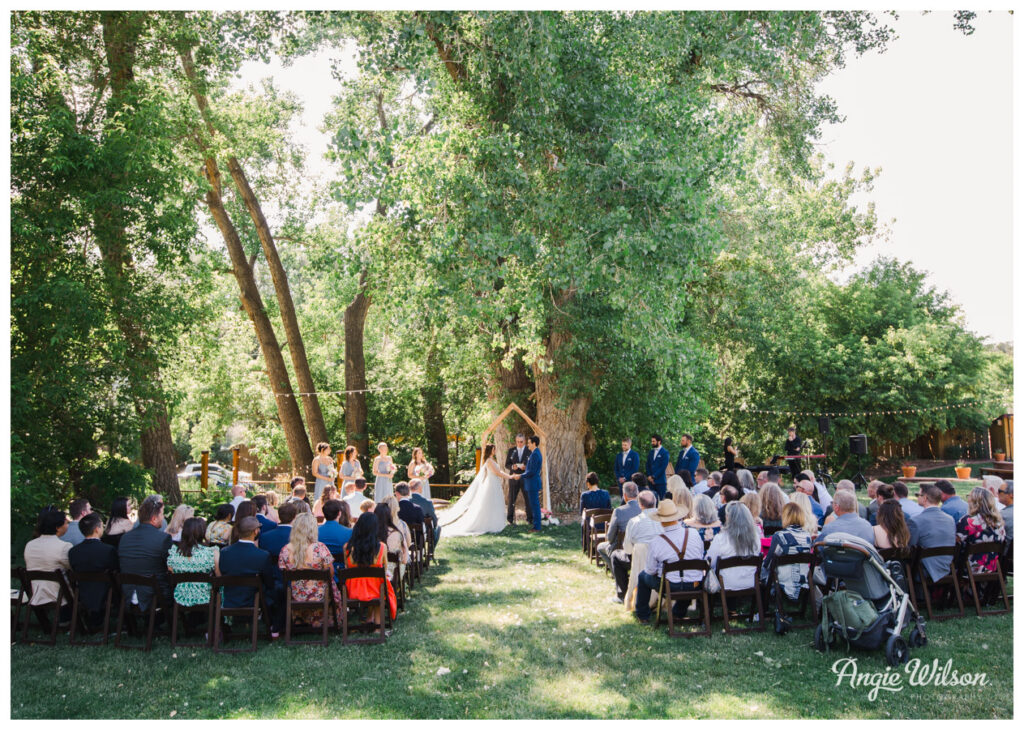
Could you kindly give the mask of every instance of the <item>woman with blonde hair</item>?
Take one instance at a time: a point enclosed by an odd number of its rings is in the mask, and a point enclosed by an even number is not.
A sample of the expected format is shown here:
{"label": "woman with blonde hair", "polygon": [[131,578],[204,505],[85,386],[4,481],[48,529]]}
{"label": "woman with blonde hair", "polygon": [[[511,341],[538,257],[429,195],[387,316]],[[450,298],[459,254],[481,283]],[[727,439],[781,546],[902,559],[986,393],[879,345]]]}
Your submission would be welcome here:
{"label": "woman with blonde hair", "polygon": [[180,504],[174,511],[165,531],[172,536],[172,541],[177,542],[181,540],[182,529],[186,520],[190,518],[194,517],[194,508],[186,504]]}
{"label": "woman with blonde hair", "polygon": [[740,499],[740,503],[746,506],[750,512],[754,522],[760,540],[763,541],[765,537],[763,526],[763,522],[760,517],[761,509],[761,500],[758,494],[756,493],[746,493]]}
{"label": "woman with blonde hair", "polygon": [[338,491],[335,485],[332,483],[324,486],[320,496],[313,505],[312,512],[318,523],[322,523],[324,518],[323,509],[323,505],[330,500],[339,500]]}
{"label": "woman with blonde hair", "polygon": [[692,515],[694,504],[694,497],[691,490],[684,483],[680,477],[679,483],[672,484],[673,479],[678,478],[678,475],[674,475],[668,479],[669,488],[668,489],[674,504],[678,506],[684,520]]}
{"label": "woman with blonde hair", "polygon": [[819,531],[818,522],[810,503],[810,499],[808,495],[798,491],[796,491],[790,496],[789,501],[795,503],[800,507],[804,514],[803,528],[814,537]]}
{"label": "woman with blonde hair", "polygon": [[761,501],[761,507],[760,516],[762,520],[762,528],[771,531],[777,530],[785,527],[782,512],[789,499],[777,483],[768,482],[761,489],[758,495]]}
{"label": "woman with blonde hair", "polygon": [[394,526],[398,528],[402,533],[407,547],[413,546],[411,532],[407,524],[399,518],[399,503],[395,495],[390,495],[381,502],[390,509]]}
{"label": "woman with blonde hair", "polygon": [[277,509],[279,502],[279,496],[276,490],[270,490],[264,493],[263,493],[267,503],[267,517],[274,522],[280,524],[280,519]]}
{"label": "woman with blonde hair", "polygon": [[[957,522],[956,532],[958,543],[966,547],[976,543],[1003,542],[1007,539],[1004,519],[996,505],[996,501],[991,492],[984,487],[975,487],[967,496],[968,513]],[[969,557],[973,572],[995,572],[999,555],[993,551]]]}
{"label": "woman with blonde hair", "polygon": [[[281,550],[277,564],[281,570],[330,570],[331,578],[329,582],[334,599],[335,615],[328,619],[333,625],[340,621],[341,594],[337,584],[334,580],[334,569],[333,556],[326,545],[318,541],[317,523],[312,513],[299,513],[292,521],[289,541]],[[324,593],[328,589],[322,581],[311,580],[291,581],[292,600],[297,601],[323,601]],[[296,616],[316,627],[322,626],[324,618],[322,609],[313,607],[296,607],[292,610]]]}
{"label": "woman with blonde hair", "polygon": [[667,478],[666,485],[666,494],[669,498],[674,500],[675,494],[678,489],[686,487],[684,480],[679,474],[673,474]]}

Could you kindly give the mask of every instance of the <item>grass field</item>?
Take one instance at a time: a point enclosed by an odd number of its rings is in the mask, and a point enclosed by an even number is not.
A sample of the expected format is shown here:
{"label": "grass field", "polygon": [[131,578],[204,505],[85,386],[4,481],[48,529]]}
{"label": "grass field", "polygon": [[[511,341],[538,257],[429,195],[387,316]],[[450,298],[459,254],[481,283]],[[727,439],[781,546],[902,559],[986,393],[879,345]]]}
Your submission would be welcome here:
{"label": "grass field", "polygon": [[[950,661],[957,672],[987,673],[986,687],[909,687],[869,701],[867,688],[838,687],[830,666],[847,652],[820,654],[811,648],[812,630],[724,637],[717,622],[712,638],[673,639],[660,630],[638,625],[619,605],[609,603],[613,582],[585,560],[579,549],[579,528],[574,523],[531,537],[522,526],[495,536],[441,541],[435,564],[397,623],[396,631],[383,646],[343,646],[336,637],[327,649],[264,643],[255,655],[225,656],[194,648],[171,649],[163,637],[149,654],[104,648],[71,648],[64,638],[56,648],[17,644],[11,648],[11,713],[14,718],[333,718],[337,717],[492,718],[751,718],[762,717],[869,718],[1012,718],[1012,616],[973,617],[928,625],[929,646],[912,652],[925,663]],[[861,673],[885,670],[884,653],[853,651]]]}

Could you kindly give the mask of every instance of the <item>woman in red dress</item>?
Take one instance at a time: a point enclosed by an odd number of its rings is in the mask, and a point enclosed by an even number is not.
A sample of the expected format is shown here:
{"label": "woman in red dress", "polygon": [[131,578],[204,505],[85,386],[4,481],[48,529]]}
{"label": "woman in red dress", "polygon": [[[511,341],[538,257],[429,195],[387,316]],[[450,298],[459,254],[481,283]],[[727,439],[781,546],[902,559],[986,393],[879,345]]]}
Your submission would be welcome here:
{"label": "woman in red dress", "polygon": [[[362,514],[356,522],[352,535],[345,547],[345,568],[366,567],[380,567],[386,570],[387,546],[378,540],[378,522],[375,514],[371,511]],[[396,598],[392,584],[385,579],[357,578],[346,580],[346,588],[349,598],[355,600],[377,602],[383,589],[387,591],[387,600],[392,620],[396,615]],[[375,605],[370,614],[370,621],[380,625],[379,607]]]}

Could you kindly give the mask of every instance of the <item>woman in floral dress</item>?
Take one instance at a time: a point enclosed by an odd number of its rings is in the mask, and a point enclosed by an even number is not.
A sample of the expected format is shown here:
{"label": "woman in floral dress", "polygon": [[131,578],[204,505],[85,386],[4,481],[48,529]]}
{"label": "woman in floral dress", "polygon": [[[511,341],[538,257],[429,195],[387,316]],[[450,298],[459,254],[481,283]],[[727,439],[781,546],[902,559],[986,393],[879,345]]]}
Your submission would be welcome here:
{"label": "woman in floral dress", "polygon": [[[206,530],[206,521],[201,518],[187,518],[182,526],[180,543],[171,545],[167,560],[168,569],[173,573],[212,573],[219,576],[219,548],[202,545]],[[174,601],[183,606],[196,606],[210,603],[211,583],[188,582],[177,585],[174,590]]]}
{"label": "woman in floral dress", "polygon": [[[1005,524],[992,494],[983,487],[975,487],[968,496],[968,513],[957,523],[957,540],[964,547],[979,543],[994,542],[1004,542],[1006,538]],[[996,571],[998,553],[988,552],[971,556],[972,570],[976,573]]]}
{"label": "woman in floral dress", "polygon": [[[334,615],[329,620],[334,627],[340,620],[341,595],[334,578],[333,558],[329,548],[317,540],[317,525],[312,513],[299,513],[292,523],[289,543],[282,547],[279,557],[278,564],[281,570],[329,569],[331,574],[330,587],[334,600]],[[326,588],[323,581],[309,580],[291,582],[291,596],[294,601],[323,601]],[[322,627],[324,619],[322,609],[315,607],[294,607],[293,615],[315,627]]]}
{"label": "woman in floral dress", "polygon": [[234,509],[230,503],[225,503],[217,507],[214,522],[210,523],[206,530],[206,541],[210,544],[227,545],[230,543],[233,527],[231,521],[234,515]]}

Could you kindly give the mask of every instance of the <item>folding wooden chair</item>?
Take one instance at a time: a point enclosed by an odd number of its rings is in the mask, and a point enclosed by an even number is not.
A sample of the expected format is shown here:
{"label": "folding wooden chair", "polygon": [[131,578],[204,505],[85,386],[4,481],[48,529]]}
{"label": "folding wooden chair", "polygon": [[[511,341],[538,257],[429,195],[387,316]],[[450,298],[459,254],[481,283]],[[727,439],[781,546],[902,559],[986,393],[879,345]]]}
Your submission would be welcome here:
{"label": "folding wooden chair", "polygon": [[[762,561],[760,554],[755,556],[720,558],[714,571],[720,587],[719,593],[723,614],[723,621],[724,629],[727,634],[734,634],[758,631],[762,632],[766,629],[759,574]],[[751,604],[750,612],[746,615],[748,623],[754,621],[755,609],[757,614],[757,622],[756,626],[734,629],[730,628],[730,614],[728,606],[729,598],[753,597]],[[754,567],[754,586],[746,589],[726,589],[722,575],[723,571],[736,567]]]}
{"label": "folding wooden chair", "polygon": [[[24,577],[24,568],[15,566],[11,568],[11,579],[12,583],[11,598],[11,606],[13,610],[11,622],[11,641],[15,643],[17,634],[17,629],[20,623],[21,612],[22,606],[27,606],[31,598],[31,585]],[[16,585],[18,587],[16,591],[12,588]]]}
{"label": "folding wooden chair", "polygon": [[[333,592],[331,588],[332,577],[329,569],[306,569],[302,570],[282,570],[282,577],[286,599],[285,645],[309,645],[320,644],[325,647],[328,645],[328,636],[329,626],[334,616],[331,610],[334,606]],[[293,625],[293,609],[297,607],[314,607],[322,609],[323,615],[322,635],[320,640],[300,641],[292,639]],[[320,601],[300,601],[292,598],[291,582],[296,581],[309,581],[309,580],[322,582],[324,587],[324,598]],[[313,630],[315,632],[317,628],[305,628],[305,631]]]}
{"label": "folding wooden chair", "polygon": [[[60,622],[60,608],[71,599],[71,593],[63,572],[59,570],[47,571],[29,570],[25,569],[22,574],[31,602],[32,590],[32,582],[48,581],[58,584],[58,595],[56,600],[39,604],[29,604],[22,627],[22,642],[28,641],[28,636],[32,614],[36,616],[39,627],[44,631],[49,631],[49,640],[34,639],[33,642],[55,646]],[[51,623],[48,613],[52,608],[53,616]]]}
{"label": "folding wooden chair", "polygon": [[[710,568],[706,559],[689,559],[663,563],[655,616],[655,628],[660,624],[662,603],[666,603],[668,620],[668,635],[674,637],[711,636],[711,613],[708,593],[705,588],[705,579]],[[701,571],[699,588],[676,591],[670,591],[670,585],[665,578],[668,573],[677,571],[683,576],[683,571]],[[699,617],[685,620],[674,617],[672,609],[673,602],[685,602],[687,607],[693,599],[698,599]],[[702,622],[703,629],[680,633],[675,630],[676,623],[693,622]]]}
{"label": "folding wooden chair", "polygon": [[[1003,542],[986,542],[965,546],[966,570],[970,589],[978,616],[987,615],[1003,614],[1010,612],[1010,606],[1000,561],[1000,556],[1004,550]],[[990,584],[999,584],[999,594],[992,599],[1002,598],[1004,609],[982,611],[982,606],[979,586],[986,587]],[[976,572],[970,558],[983,553],[996,553],[996,570],[992,572]]]}
{"label": "folding wooden chair", "polygon": [[789,624],[788,629],[806,629],[816,627],[819,622],[816,604],[812,599],[813,576],[815,563],[814,552],[808,551],[803,553],[775,556],[772,565],[770,580],[775,592],[775,608],[777,613],[786,615],[785,604],[789,600],[779,583],[778,574],[778,567],[807,565],[807,587],[801,587],[796,604],[799,616],[805,618],[809,605],[811,612],[811,622]]}
{"label": "folding wooden chair", "polygon": [[[255,575],[247,576],[227,576],[213,577],[211,581],[211,597],[214,609],[213,634],[212,648],[215,653],[227,653],[256,652],[260,613],[262,612],[266,626],[267,638],[271,637],[270,615],[267,608],[263,591],[262,577]],[[226,616],[248,618],[251,625],[251,645],[247,648],[228,649],[221,646],[221,635],[222,619]],[[254,588],[252,606],[228,608],[223,606],[222,588]]]}
{"label": "folding wooden chair", "polygon": [[[73,591],[71,627],[69,641],[71,645],[93,646],[104,645],[108,642],[113,599],[115,593],[116,581],[112,573],[108,571],[96,572],[77,572],[71,571],[68,576]],[[102,638],[98,641],[87,642],[75,639],[80,625],[83,632],[90,633],[91,628],[88,622],[89,609],[82,606],[80,595],[83,584],[98,584],[106,586],[105,598],[103,602],[104,615],[102,627]]]}
{"label": "folding wooden chair", "polygon": [[[172,647],[192,647],[209,646],[215,631],[220,626],[213,623],[213,602],[212,589],[210,600],[205,604],[189,606],[179,604],[173,597],[174,591],[179,584],[190,583],[211,583],[213,578],[211,573],[172,573],[169,577],[172,594],[171,638],[170,643]],[[183,621],[191,614],[205,613],[206,617],[206,631],[207,637],[201,642],[178,642],[179,615]]]}
{"label": "folding wooden chair", "polygon": [[[164,609],[164,602],[159,582],[156,577],[135,574],[119,573],[116,577],[120,593],[118,620],[115,641],[115,647],[121,649],[150,651],[155,634],[156,617],[158,613],[166,616]],[[126,615],[134,629],[134,618],[148,617],[148,622],[144,645],[125,644],[122,640],[125,619]],[[144,611],[137,605],[131,603],[132,595],[136,587],[147,587],[153,590],[149,609]]]}
{"label": "folding wooden chair", "polygon": [[397,605],[398,611],[405,611],[406,592],[405,591],[405,581],[402,577],[400,555],[398,552],[389,552],[387,555],[387,562],[390,564],[395,564],[394,576],[398,577],[396,595]]}
{"label": "folding wooden chair", "polygon": [[[941,547],[920,548],[917,554],[915,571],[921,582],[927,614],[930,621],[935,621],[964,616],[964,607],[957,572],[956,563],[957,545]],[[951,589],[957,603],[959,611],[955,614],[935,615],[933,611],[931,596],[931,590],[935,587],[942,587]],[[938,580],[932,581],[922,562],[925,558],[948,556],[952,559],[947,574]]]}
{"label": "folding wooden chair", "polygon": [[590,542],[590,529],[593,522],[591,518],[595,513],[606,512],[603,509],[596,508],[592,509],[584,509],[581,520],[582,548],[584,555],[590,557],[591,553]]}
{"label": "folding wooden chair", "polygon": [[429,564],[433,562],[436,545],[435,536],[436,525],[434,520],[430,515],[425,515],[423,525],[424,525],[426,544],[426,565],[429,569]]}
{"label": "folding wooden chair", "polygon": [[409,549],[412,553],[412,559],[409,564],[414,567],[416,581],[422,581],[422,576],[426,569],[425,557],[426,549],[426,544],[424,534],[424,523],[407,523],[412,539],[412,544]]}
{"label": "folding wooden chair", "polygon": [[[390,620],[390,612],[387,601],[386,573],[384,567],[357,567],[344,570],[338,577],[342,598],[342,644],[377,644],[386,642],[386,627]],[[379,579],[379,595],[377,601],[364,601],[348,599],[347,580],[359,578]],[[378,624],[367,621],[353,627],[349,626],[349,610],[370,610],[374,605],[378,606],[381,620]],[[372,632],[371,636],[359,639],[349,639],[350,631],[361,631]]]}
{"label": "folding wooden chair", "polygon": [[588,543],[588,557],[590,561],[595,563],[599,567],[604,565],[603,559],[597,551],[598,544],[606,538],[606,532],[608,523],[611,519],[613,511],[609,510],[595,510],[590,517],[590,521]]}

